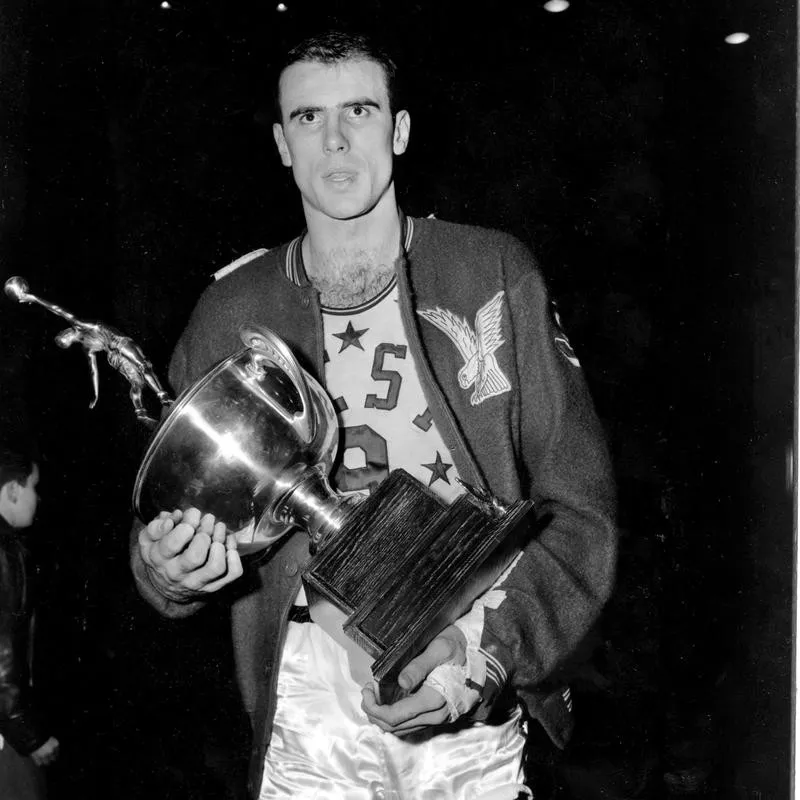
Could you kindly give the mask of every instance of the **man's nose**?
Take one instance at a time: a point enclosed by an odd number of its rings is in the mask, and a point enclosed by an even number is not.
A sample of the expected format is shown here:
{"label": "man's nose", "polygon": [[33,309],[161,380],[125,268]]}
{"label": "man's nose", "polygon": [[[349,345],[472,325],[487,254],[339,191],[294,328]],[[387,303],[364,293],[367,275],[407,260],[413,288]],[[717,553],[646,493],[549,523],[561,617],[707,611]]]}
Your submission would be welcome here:
{"label": "man's nose", "polygon": [[332,115],[328,120],[326,124],[325,131],[324,145],[326,152],[332,153],[335,152],[343,152],[349,150],[349,143],[340,121],[338,115]]}

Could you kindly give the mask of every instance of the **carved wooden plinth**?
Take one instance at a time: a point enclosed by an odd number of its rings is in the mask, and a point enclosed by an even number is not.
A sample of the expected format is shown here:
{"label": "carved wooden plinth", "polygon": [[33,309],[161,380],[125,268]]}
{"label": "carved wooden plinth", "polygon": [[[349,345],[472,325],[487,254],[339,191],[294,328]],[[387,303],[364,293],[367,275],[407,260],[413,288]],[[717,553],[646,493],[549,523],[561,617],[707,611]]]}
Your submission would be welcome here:
{"label": "carved wooden plinth", "polygon": [[489,588],[513,559],[533,527],[526,518],[533,502],[519,501],[501,508],[467,492],[448,506],[404,470],[396,470],[366,499],[346,517],[342,530],[324,543],[302,574],[311,607],[322,597],[346,615],[343,632],[374,659],[371,672],[379,684],[382,702],[392,702],[402,694],[395,681],[402,668],[439,633],[468,610],[475,598]]}

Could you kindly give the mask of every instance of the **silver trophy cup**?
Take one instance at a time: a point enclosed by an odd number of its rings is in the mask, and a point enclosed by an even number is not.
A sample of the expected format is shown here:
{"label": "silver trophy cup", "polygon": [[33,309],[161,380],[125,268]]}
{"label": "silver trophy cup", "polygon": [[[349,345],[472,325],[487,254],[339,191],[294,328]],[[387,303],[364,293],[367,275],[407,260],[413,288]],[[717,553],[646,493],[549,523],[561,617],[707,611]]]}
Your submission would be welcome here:
{"label": "silver trophy cup", "polygon": [[[79,319],[70,312],[31,293],[25,279],[15,276],[6,281],[5,294],[18,303],[39,305],[69,322],[69,327],[56,336],[57,345],[65,348],[75,343],[81,345],[89,362],[94,393],[90,408],[97,402],[99,390],[97,355],[104,352],[109,364],[127,379],[136,416],[154,432],[137,474],[133,492],[133,509],[145,524],[163,511],[195,507],[225,523],[243,554],[270,546],[293,527],[299,526],[308,532],[314,550],[324,536],[338,530],[351,502],[333,493],[327,478],[339,441],[334,407],[321,385],[300,367],[287,345],[273,331],[248,324],[240,329],[243,349],[217,364],[173,401],[164,390],[143,352],[132,339],[104,323]],[[155,393],[164,410],[160,421],[148,413],[142,395],[146,387]]]}
{"label": "silver trophy cup", "polygon": [[269,546],[295,525],[307,530],[313,545],[339,528],[348,504],[331,490],[327,477],[339,441],[334,407],[320,384],[300,367],[289,349],[279,337],[264,327],[246,326],[239,331],[245,348],[219,363],[179,396],[155,432],[139,469],[133,492],[133,509],[142,520],[150,520],[162,510],[197,508],[215,515],[236,536],[241,553]]}

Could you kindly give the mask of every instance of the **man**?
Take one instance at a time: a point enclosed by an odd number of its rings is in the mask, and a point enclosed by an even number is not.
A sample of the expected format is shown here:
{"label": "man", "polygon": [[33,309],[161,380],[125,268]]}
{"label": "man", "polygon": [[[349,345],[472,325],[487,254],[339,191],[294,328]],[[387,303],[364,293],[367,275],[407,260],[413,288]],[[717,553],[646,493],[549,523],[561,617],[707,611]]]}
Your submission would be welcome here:
{"label": "man", "polygon": [[21,539],[21,532],[32,526],[38,502],[37,488],[39,472],[29,447],[14,437],[0,438],[0,795],[7,800],[40,800],[46,796],[44,776],[40,768],[57,759],[59,743],[47,730],[41,712],[37,707],[30,679],[33,625],[32,595],[27,551]]}
{"label": "man", "polygon": [[210,595],[230,585],[238,675],[255,734],[249,787],[253,797],[440,798],[516,797],[524,789],[521,765],[526,715],[540,721],[556,743],[563,746],[571,726],[569,691],[550,679],[584,636],[611,590],[616,548],[613,489],[602,437],[574,354],[554,319],[543,283],[529,252],[515,239],[499,232],[404,216],[396,203],[392,161],[409,145],[410,115],[397,105],[394,63],[366,39],[332,32],[306,41],[291,51],[279,76],[274,136],[282,162],[291,169],[300,193],[308,231],[276,251],[259,251],[224,270],[201,299],[174,353],[169,374],[175,390],[182,390],[218,360],[241,347],[236,332],[243,322],[263,323],[280,334],[336,401],[343,443],[333,482],[343,492],[367,491],[400,466],[450,500],[460,492],[456,476],[505,500],[529,497],[537,501],[541,530],[493,589],[477,601],[466,616],[440,634],[399,676],[410,696],[383,707],[348,652],[307,619],[299,576],[309,543],[306,534],[289,537],[257,564],[243,565],[223,526],[196,510],[163,514],[137,533],[132,549],[133,570],[142,594],[166,615],[192,614]]}

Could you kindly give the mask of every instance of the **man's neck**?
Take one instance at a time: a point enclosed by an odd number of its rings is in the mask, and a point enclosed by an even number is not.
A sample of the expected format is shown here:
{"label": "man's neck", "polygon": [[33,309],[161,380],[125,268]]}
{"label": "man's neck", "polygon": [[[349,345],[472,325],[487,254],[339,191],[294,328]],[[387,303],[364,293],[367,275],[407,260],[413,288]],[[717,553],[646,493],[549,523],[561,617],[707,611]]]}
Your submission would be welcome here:
{"label": "man's neck", "polygon": [[17,530],[12,524],[8,518],[10,514],[0,506],[0,530],[15,531]]}
{"label": "man's neck", "polygon": [[400,253],[401,225],[399,212],[393,195],[389,198],[385,198],[368,214],[352,220],[333,220],[318,214],[306,214],[308,233],[303,242],[303,257],[308,277],[319,291],[324,305],[341,308],[356,306],[373,298],[388,284],[394,274],[396,261]]}

